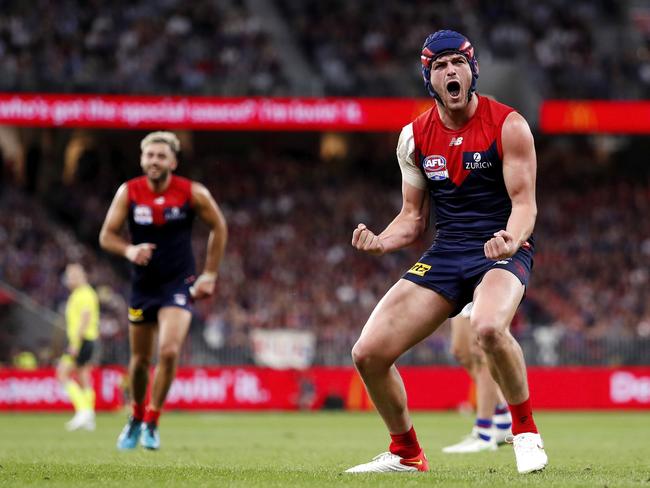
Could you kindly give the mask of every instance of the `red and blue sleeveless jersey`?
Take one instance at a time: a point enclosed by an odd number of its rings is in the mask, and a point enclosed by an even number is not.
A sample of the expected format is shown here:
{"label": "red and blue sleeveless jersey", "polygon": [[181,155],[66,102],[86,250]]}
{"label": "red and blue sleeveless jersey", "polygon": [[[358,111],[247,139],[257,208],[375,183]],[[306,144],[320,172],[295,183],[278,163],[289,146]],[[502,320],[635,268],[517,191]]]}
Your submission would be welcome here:
{"label": "red and blue sleeveless jersey", "polygon": [[168,188],[160,193],[153,192],[148,185],[146,175],[127,181],[129,207],[128,224],[133,244],[152,243],[156,245],[152,258],[147,266],[134,266],[134,284],[146,287],[156,287],[168,282],[192,277],[196,271],[191,242],[191,234],[195,213],[192,207],[191,192],[192,181],[188,179],[172,175]]}
{"label": "red and blue sleeveless jersey", "polygon": [[414,148],[412,162],[421,171],[435,206],[437,237],[454,241],[463,238],[487,240],[497,231],[505,228],[511,212],[511,202],[503,179],[501,136],[502,127],[506,117],[515,109],[478,95],[478,105],[475,113],[465,126],[457,130],[452,130],[444,126],[435,105],[412,122]]}

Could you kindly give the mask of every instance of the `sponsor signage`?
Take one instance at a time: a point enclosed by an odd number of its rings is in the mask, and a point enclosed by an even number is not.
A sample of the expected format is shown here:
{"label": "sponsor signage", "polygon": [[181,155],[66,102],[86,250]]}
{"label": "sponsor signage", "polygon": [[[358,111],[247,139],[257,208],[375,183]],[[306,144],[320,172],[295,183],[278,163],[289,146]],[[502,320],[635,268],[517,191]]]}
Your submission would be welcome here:
{"label": "sponsor signage", "polygon": [[255,364],[276,369],[297,369],[304,370],[311,365],[316,352],[316,337],[313,332],[287,329],[253,329],[251,335]]}
{"label": "sponsor signage", "polygon": [[162,128],[208,130],[261,130],[294,131],[299,130],[398,131],[418,115],[431,107],[432,99],[376,98],[256,98],[174,97],[95,95],[76,94],[70,95],[0,93],[0,124],[22,126],[59,127],[79,127],[141,129]]}
{"label": "sponsor signage", "polygon": [[547,100],[542,103],[540,110],[540,127],[543,132],[550,134],[646,134],[650,133],[650,101],[575,101]]}
{"label": "sponsor signage", "polygon": [[[357,373],[350,367],[313,367],[305,370],[244,367],[209,368],[185,367],[180,369],[169,393],[166,409],[175,410],[296,410],[300,408],[319,409],[329,406],[342,406],[350,410],[370,410],[373,406]],[[529,368],[529,377],[535,409],[631,409],[650,410],[650,367],[623,368],[578,367],[574,368]],[[470,399],[471,384],[468,376],[462,369],[449,367],[405,367],[400,369],[409,395],[409,407],[414,410],[452,410]],[[57,410],[72,410],[69,399],[57,381],[53,369],[26,371],[3,369],[0,373],[0,411]],[[95,370],[93,378],[98,410],[112,410],[121,408],[125,405],[124,380],[125,369],[116,367],[106,367]]]}
{"label": "sponsor signage", "polygon": [[[83,94],[0,93],[0,124],[18,126],[47,127],[72,127],[138,129],[168,128],[173,129],[259,131],[397,131],[432,106],[432,100],[425,98],[273,98],[251,97],[228,98],[210,97],[172,97]],[[540,107],[539,126],[543,132],[551,134],[588,134],[592,133],[615,134],[650,134],[650,101],[627,101],[545,100]],[[462,144],[462,136],[450,140],[450,146]]]}
{"label": "sponsor signage", "polygon": [[[69,398],[56,378],[56,371],[52,369],[42,369],[31,371],[0,369],[0,410],[67,410],[72,408]],[[123,403],[123,387],[124,383],[123,368],[106,367],[94,371],[93,378],[93,384],[96,394],[96,405],[98,410],[108,410],[120,407]]]}

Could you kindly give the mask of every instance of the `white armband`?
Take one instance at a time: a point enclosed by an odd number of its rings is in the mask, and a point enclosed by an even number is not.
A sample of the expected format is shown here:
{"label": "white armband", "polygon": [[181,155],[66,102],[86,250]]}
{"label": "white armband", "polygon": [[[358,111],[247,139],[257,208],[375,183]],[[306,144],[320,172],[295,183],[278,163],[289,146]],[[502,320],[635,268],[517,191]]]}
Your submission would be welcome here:
{"label": "white armband", "polygon": [[410,185],[422,190],[426,190],[427,183],[425,178],[417,166],[414,159],[415,151],[415,146],[413,132],[413,127],[412,123],[405,126],[400,133],[396,152],[398,161],[402,175],[402,179]]}

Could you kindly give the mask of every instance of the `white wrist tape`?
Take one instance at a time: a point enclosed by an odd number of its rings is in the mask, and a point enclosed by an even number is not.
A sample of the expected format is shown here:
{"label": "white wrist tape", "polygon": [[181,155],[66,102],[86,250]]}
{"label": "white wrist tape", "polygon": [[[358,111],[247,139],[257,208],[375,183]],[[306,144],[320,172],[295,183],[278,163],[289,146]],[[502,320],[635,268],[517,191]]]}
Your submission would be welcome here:
{"label": "white wrist tape", "polygon": [[193,298],[196,294],[196,286],[203,282],[215,282],[217,277],[217,273],[213,272],[205,272],[200,275],[189,289],[191,295]]}
{"label": "white wrist tape", "polygon": [[216,281],[217,275],[217,273],[213,272],[205,272],[200,275],[199,276],[194,283],[194,286],[198,285],[199,283],[204,282],[210,281],[212,282]]}

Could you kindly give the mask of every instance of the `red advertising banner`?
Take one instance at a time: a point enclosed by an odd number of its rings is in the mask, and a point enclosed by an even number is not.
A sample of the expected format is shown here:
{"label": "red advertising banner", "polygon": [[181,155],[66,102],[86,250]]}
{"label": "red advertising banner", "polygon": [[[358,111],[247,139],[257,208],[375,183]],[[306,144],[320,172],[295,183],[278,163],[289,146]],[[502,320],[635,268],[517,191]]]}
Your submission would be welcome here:
{"label": "red advertising banner", "polygon": [[574,101],[547,100],[543,102],[540,111],[540,127],[543,132],[551,134],[650,134],[650,101]]}
{"label": "red advertising banner", "polygon": [[[317,367],[302,371],[246,367],[210,368],[186,367],[180,369],[169,393],[166,408],[172,410],[285,410],[335,408],[345,408],[349,410],[371,410],[373,406],[357,373],[350,367],[331,368]],[[650,410],[650,367],[626,368],[529,368],[529,378],[535,409],[639,409]],[[410,408],[414,410],[449,410],[467,402],[470,390],[470,379],[462,369],[448,367],[405,367],[400,369],[408,392]],[[68,398],[56,380],[54,370],[23,371],[0,369],[0,410],[71,410]],[[111,367],[95,370],[94,377],[98,410],[119,409],[124,403],[124,369]]]}
{"label": "red advertising banner", "polygon": [[[15,410],[19,411],[34,410],[68,410],[72,408],[69,398],[56,378],[56,373],[54,369],[42,369],[31,371],[0,369],[0,410]],[[110,410],[119,408],[123,405],[124,385],[123,368],[106,367],[93,371],[93,384],[96,394],[96,406],[98,410]]]}
{"label": "red advertising banner", "polygon": [[298,389],[297,373],[292,370],[274,370],[261,368],[185,368],[178,369],[177,376],[169,392],[165,408],[173,409],[206,410],[225,409],[248,410],[273,409],[290,410],[296,408]]}
{"label": "red advertising banner", "polygon": [[160,128],[205,130],[310,131],[334,130],[351,131],[398,131],[420,113],[431,107],[431,99],[368,98],[237,98],[86,95],[82,94],[66,95],[0,93],[0,124],[17,126],[146,129]]}

